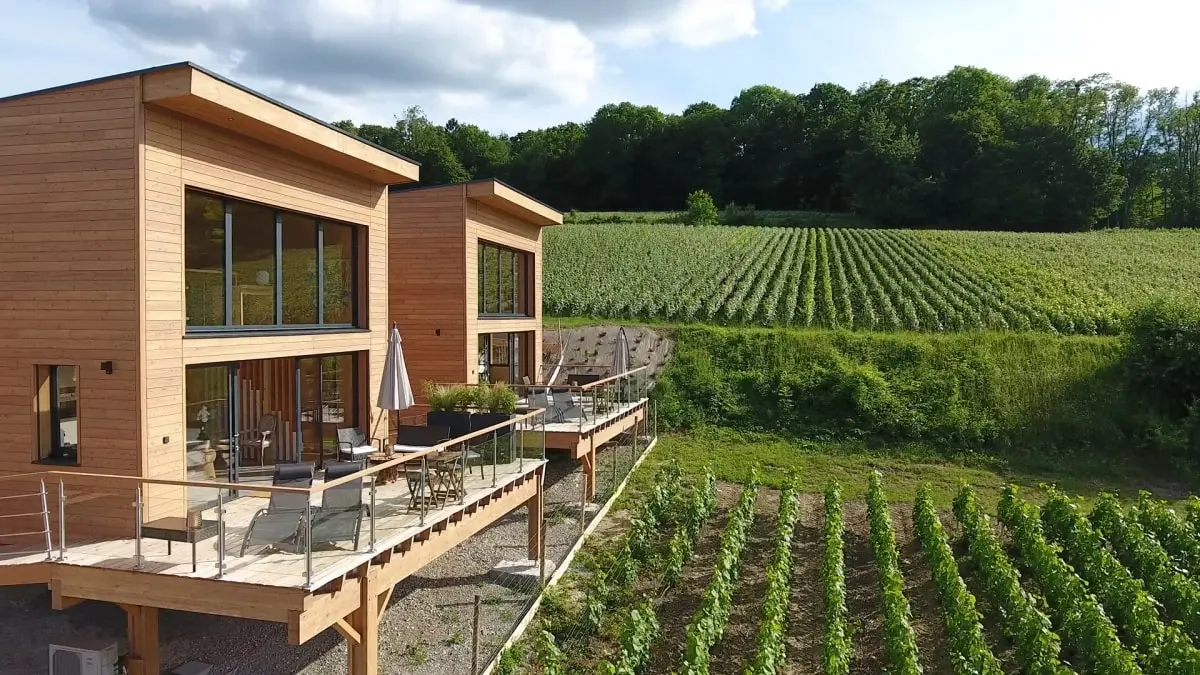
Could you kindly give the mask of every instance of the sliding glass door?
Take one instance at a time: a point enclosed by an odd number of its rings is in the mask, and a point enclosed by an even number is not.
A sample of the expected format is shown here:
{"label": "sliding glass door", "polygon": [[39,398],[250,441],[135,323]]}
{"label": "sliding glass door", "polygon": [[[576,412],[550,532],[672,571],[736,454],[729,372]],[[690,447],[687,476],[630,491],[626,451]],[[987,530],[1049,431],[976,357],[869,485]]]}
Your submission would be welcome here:
{"label": "sliding glass door", "polygon": [[524,379],[529,374],[524,353],[531,341],[529,337],[532,333],[486,333],[478,335],[479,355],[479,382],[487,383],[522,384]]}
{"label": "sliding glass door", "polygon": [[356,353],[294,358],[285,358],[190,366],[186,369],[185,386],[187,477],[190,481],[268,479],[274,464],[307,460],[319,465],[337,457],[338,429],[359,427],[357,359]]}
{"label": "sliding glass door", "polygon": [[298,359],[300,376],[301,438],[301,460],[320,464],[327,460],[337,458],[338,429],[358,427],[357,408],[357,380],[356,358],[353,353]]}
{"label": "sliding glass door", "polygon": [[188,366],[185,373],[186,475],[188,480],[236,480],[236,457],[231,454],[231,440],[236,428],[236,388],[234,384],[236,366],[220,365]]}

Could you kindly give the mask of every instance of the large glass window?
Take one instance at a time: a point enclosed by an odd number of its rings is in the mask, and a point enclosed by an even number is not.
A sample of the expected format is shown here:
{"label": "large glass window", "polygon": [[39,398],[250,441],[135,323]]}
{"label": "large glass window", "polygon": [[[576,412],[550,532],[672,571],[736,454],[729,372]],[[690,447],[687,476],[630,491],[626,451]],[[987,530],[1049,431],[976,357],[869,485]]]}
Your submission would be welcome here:
{"label": "large glass window", "polygon": [[51,365],[37,367],[38,389],[35,406],[38,423],[39,460],[77,464],[79,447],[78,366]]}
{"label": "large glass window", "polygon": [[529,316],[528,298],[530,290],[528,286],[529,275],[528,270],[530,254],[486,243],[481,242],[479,246],[478,275],[478,291],[479,311],[480,315],[517,316]]}
{"label": "large glass window", "polygon": [[188,190],[185,224],[186,302],[188,330],[291,328],[302,326],[352,326],[357,324],[357,234],[356,227]]}
{"label": "large glass window", "polygon": [[294,325],[310,325],[318,323],[318,291],[316,246],[318,222],[314,219],[286,212],[281,218],[282,236],[282,268],[281,272],[283,315],[283,323]]}
{"label": "large glass window", "polygon": [[276,323],[275,308],[276,269],[275,248],[276,237],[275,212],[263,206],[234,201],[229,203],[232,223],[232,260],[233,266],[232,289],[232,326],[268,326]]}
{"label": "large glass window", "polygon": [[191,326],[216,326],[225,324],[225,252],[226,248],[225,205],[221,200],[201,193],[188,192],[186,196],[185,249],[186,325]]}
{"label": "large glass window", "polygon": [[337,457],[339,429],[356,428],[358,424],[356,400],[357,388],[356,354],[341,354],[329,356],[307,357],[298,360],[301,373],[301,433],[303,440],[302,460],[318,462]]}
{"label": "large glass window", "polygon": [[324,315],[324,323],[349,324],[354,322],[354,233],[353,227],[325,223],[323,230],[323,246],[324,283],[322,287]]}
{"label": "large glass window", "polygon": [[230,371],[227,365],[187,366],[185,373],[185,406],[187,475],[190,480],[210,480],[227,478],[227,466],[231,428]]}

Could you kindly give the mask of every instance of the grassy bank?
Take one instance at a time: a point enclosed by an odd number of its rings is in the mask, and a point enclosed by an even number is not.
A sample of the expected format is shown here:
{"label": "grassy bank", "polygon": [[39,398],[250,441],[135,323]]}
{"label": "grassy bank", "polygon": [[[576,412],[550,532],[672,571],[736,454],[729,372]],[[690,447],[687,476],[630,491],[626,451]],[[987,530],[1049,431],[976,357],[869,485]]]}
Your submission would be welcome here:
{"label": "grassy bank", "polygon": [[1163,417],[1130,391],[1124,359],[1125,343],[1119,338],[1054,336],[1032,333],[988,333],[934,334],[683,327],[676,330],[674,358],[660,379],[657,393],[661,424],[670,429],[726,428],[742,433],[764,433],[818,443],[855,443],[892,450],[910,444],[941,457],[966,457],[1047,468],[1068,460],[1156,466],[1159,471],[1191,470],[1187,432],[1177,419]]}
{"label": "grassy bank", "polygon": [[801,492],[820,493],[834,480],[839,481],[848,500],[865,496],[869,475],[877,468],[887,477],[888,490],[897,502],[912,503],[921,484],[931,484],[937,507],[948,510],[955,495],[964,483],[974,486],[989,509],[997,503],[1005,484],[1023,485],[1023,495],[1039,503],[1044,497],[1041,484],[1055,484],[1071,494],[1082,496],[1086,504],[1103,492],[1116,492],[1126,498],[1136,498],[1139,490],[1147,490],[1162,498],[1182,502],[1190,487],[1176,478],[1137,463],[1103,463],[1082,459],[1053,462],[1009,461],[974,455],[948,457],[936,449],[914,444],[876,449],[862,442],[815,442],[783,438],[766,434],[743,434],[724,429],[708,428],[684,434],[666,434],[660,438],[658,447],[634,476],[633,494],[645,488],[660,466],[677,459],[686,476],[699,476],[710,465],[720,481],[744,483],[752,466],[758,466],[760,479],[766,487],[782,488],[791,475],[799,476]]}

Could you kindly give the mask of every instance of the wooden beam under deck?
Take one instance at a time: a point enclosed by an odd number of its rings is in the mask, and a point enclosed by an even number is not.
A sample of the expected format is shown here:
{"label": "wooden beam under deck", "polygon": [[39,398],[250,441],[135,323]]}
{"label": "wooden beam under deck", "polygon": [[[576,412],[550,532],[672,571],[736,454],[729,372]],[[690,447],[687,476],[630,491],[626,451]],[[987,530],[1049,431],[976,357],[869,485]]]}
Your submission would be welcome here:
{"label": "wooden beam under deck", "polygon": [[[497,487],[496,491],[470,508],[459,512],[457,524],[439,528],[431,521],[426,530],[382,552],[371,561],[372,582],[380,589],[376,594],[389,593],[395,585],[432,561],[509,513],[540,497],[544,470],[540,469],[514,482]],[[289,644],[301,644],[358,610],[362,603],[364,578],[361,574],[344,580],[337,591],[309,595],[302,610],[291,613],[288,622]],[[449,517],[440,523],[448,525]]]}
{"label": "wooden beam under deck", "polygon": [[302,610],[308,592],[303,589],[235,583],[214,579],[186,577],[93,567],[55,564],[50,582],[53,605],[70,604],[64,598],[94,600],[122,604],[149,606],[160,608],[279,622],[289,621],[291,611]]}

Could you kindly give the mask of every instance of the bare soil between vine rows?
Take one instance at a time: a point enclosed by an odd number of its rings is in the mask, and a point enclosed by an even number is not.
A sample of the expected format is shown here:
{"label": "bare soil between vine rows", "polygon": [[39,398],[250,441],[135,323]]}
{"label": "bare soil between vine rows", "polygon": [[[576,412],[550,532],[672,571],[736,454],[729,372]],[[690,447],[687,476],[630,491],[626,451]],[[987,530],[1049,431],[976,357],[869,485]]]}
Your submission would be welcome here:
{"label": "bare soil between vine rows", "polygon": [[[800,519],[793,541],[793,563],[786,642],[787,659],[782,672],[792,675],[820,672],[824,621],[824,591],[820,577],[825,548],[823,538],[824,508],[821,494],[803,494]],[[711,670],[717,675],[742,673],[753,657],[766,588],[766,572],[773,552],[779,492],[762,488],[759,494],[756,517],[745,549],[728,623],[721,639],[711,650]],[[876,675],[887,670],[878,572],[870,541],[865,501],[855,500],[844,503],[847,606],[851,623],[853,652],[851,673]],[[684,657],[687,627],[700,602],[711,575],[721,533],[740,486],[721,485],[718,511],[702,533],[696,557],[685,570],[681,585],[657,601],[656,608],[663,632],[653,648],[649,674],[662,675],[677,671]],[[923,672],[934,675],[952,674],[945,627],[939,601],[927,563],[912,530],[910,506],[892,505],[892,518]]]}

